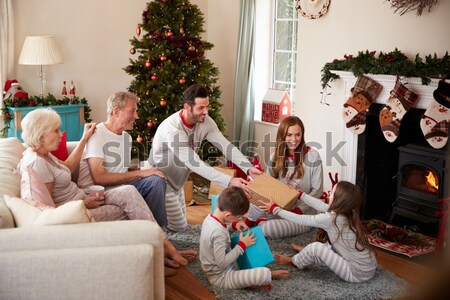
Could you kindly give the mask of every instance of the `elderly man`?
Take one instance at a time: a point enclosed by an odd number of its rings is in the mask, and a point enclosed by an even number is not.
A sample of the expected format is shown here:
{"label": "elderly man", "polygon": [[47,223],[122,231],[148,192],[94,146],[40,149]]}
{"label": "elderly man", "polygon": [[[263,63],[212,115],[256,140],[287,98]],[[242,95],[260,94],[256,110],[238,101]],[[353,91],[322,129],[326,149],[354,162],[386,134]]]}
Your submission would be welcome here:
{"label": "elderly man", "polygon": [[[80,176],[85,182],[78,182],[79,185],[83,187],[91,185],[90,179],[95,184],[107,187],[128,184],[135,186],[145,200],[156,220],[161,227],[166,226],[167,220],[165,204],[166,182],[166,177],[162,172],[155,168],[143,170],[129,170],[129,164],[131,160],[131,144],[132,138],[125,130],[131,130],[136,119],[138,119],[137,110],[137,105],[139,100],[134,94],[126,92],[116,92],[107,99],[107,121],[97,125],[96,131],[87,143],[80,170]],[[85,175],[90,172],[91,178]]]}
{"label": "elderly man", "polygon": [[183,231],[187,226],[185,202],[183,187],[191,171],[196,173],[203,177],[224,187],[237,186],[245,188],[247,181],[241,178],[233,178],[218,171],[203,162],[195,152],[200,146],[202,141],[206,139],[224,153],[225,157],[233,162],[247,174],[254,177],[262,173],[252,165],[245,156],[222,135],[213,119],[208,116],[208,90],[204,85],[194,84],[183,93],[183,109],[166,118],[159,126],[155,134],[149,159],[151,164],[155,166],[167,176],[168,184],[166,195],[166,209],[168,221],[167,228],[174,231]]}

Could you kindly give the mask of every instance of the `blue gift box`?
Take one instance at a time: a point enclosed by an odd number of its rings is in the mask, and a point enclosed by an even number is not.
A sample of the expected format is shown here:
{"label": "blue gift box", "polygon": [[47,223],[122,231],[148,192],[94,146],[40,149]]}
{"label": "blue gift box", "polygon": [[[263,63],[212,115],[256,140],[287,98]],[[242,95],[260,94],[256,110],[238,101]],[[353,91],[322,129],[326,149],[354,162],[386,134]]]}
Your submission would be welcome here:
{"label": "blue gift box", "polygon": [[211,198],[211,212],[214,213],[217,203],[219,196],[220,195],[212,195]]}
{"label": "blue gift box", "polygon": [[[244,254],[240,256],[237,260],[240,269],[248,269],[260,267],[263,267],[275,261],[265,237],[262,232],[261,228],[258,226],[254,227],[250,228],[250,232],[254,232],[256,239],[256,243],[245,250]],[[231,237],[231,247],[234,248],[239,241],[239,234],[238,234]],[[244,232],[244,236],[248,234],[248,230]]]}

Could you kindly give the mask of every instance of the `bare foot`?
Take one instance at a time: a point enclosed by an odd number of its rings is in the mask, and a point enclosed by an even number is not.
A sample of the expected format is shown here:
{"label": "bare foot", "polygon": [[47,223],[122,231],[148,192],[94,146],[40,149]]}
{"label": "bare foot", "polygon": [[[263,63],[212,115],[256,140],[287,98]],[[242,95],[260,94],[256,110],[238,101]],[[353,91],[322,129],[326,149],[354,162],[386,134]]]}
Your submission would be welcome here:
{"label": "bare foot", "polygon": [[287,256],[281,255],[280,253],[276,253],[274,254],[275,262],[278,264],[287,266],[292,265],[292,258]]}
{"label": "bare foot", "polygon": [[167,266],[165,267],[176,269],[180,267],[180,265],[175,261],[167,257],[165,257],[164,260],[164,266]]}
{"label": "bare foot", "polygon": [[174,261],[180,265],[183,266],[187,265],[188,261],[180,254],[169,240],[165,239],[163,241],[164,247],[164,251],[165,257]]}
{"label": "bare foot", "polygon": [[177,252],[184,258],[189,261],[192,261],[196,259],[197,257],[197,251],[190,249],[186,250],[181,250]]}
{"label": "bare foot", "polygon": [[289,275],[289,271],[287,270],[271,270],[272,279],[283,279],[288,277]]}
{"label": "bare foot", "polygon": [[177,270],[172,268],[166,267],[165,265],[164,270],[164,276],[167,277],[171,277],[176,275],[177,274]]}
{"label": "bare foot", "polygon": [[298,252],[299,252],[304,249],[304,246],[296,245],[298,244],[291,243],[291,245],[292,249],[293,249]]}

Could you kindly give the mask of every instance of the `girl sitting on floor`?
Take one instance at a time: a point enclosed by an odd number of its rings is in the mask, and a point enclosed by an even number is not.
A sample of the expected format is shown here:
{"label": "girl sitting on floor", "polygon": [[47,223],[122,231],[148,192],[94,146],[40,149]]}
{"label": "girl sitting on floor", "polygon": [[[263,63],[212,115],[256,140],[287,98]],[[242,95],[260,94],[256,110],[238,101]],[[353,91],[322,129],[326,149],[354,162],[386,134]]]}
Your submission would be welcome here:
{"label": "girl sitting on floor", "polygon": [[363,198],[362,193],[358,186],[345,181],[340,181],[334,186],[330,199],[330,204],[326,204],[320,200],[303,193],[300,199],[321,213],[314,215],[299,215],[283,210],[271,201],[267,202],[260,201],[262,209],[273,214],[298,224],[320,228],[316,241],[304,247],[292,245],[299,253],[291,257],[275,253],[275,261],[280,265],[293,265],[301,269],[313,264],[326,265],[343,280],[350,282],[365,282],[374,276],[377,265],[376,259],[370,248],[360,217],[360,212]]}

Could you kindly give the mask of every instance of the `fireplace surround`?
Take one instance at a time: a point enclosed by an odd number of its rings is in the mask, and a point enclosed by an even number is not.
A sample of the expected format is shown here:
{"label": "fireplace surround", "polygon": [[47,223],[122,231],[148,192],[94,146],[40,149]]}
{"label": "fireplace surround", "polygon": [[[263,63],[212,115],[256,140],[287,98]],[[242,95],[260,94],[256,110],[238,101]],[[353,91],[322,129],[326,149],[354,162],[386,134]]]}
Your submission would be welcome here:
{"label": "fireplace surround", "polygon": [[[352,134],[343,123],[344,137],[346,144],[342,152],[342,157],[348,164],[340,168],[341,179],[356,183],[363,189],[365,200],[362,211],[363,219],[376,218],[398,226],[409,225],[416,225],[421,232],[429,233],[430,223],[434,236],[437,231],[437,224],[439,220],[435,215],[435,211],[439,209],[438,197],[450,196],[449,186],[450,180],[448,173],[449,165],[449,145],[440,150],[433,149],[426,141],[420,128],[420,117],[433,101],[433,92],[437,87],[438,80],[432,80],[431,84],[427,86],[422,85],[419,78],[401,78],[402,83],[419,95],[419,102],[404,117],[401,124],[399,137],[395,142],[391,143],[384,138],[379,123],[379,114],[385,103],[395,83],[395,76],[385,75],[375,75],[367,74],[373,79],[383,85],[383,89],[375,103],[371,105],[368,113],[365,132],[359,135]],[[418,161],[409,165],[417,166],[412,174],[423,172],[420,167],[432,170],[439,180],[439,190],[435,193],[420,191],[411,186],[416,178],[405,173],[409,167],[402,168],[399,159],[401,149],[412,147],[420,148],[424,156],[432,161],[440,159],[445,162],[444,165],[425,164]],[[338,91],[341,95],[342,105],[351,93],[350,90],[357,79],[351,72],[335,71],[343,81],[343,88]],[[402,185],[403,180],[408,180],[407,176],[410,181],[406,182],[407,186]],[[414,205],[410,200],[418,200]],[[422,231],[422,227],[427,229]]]}

